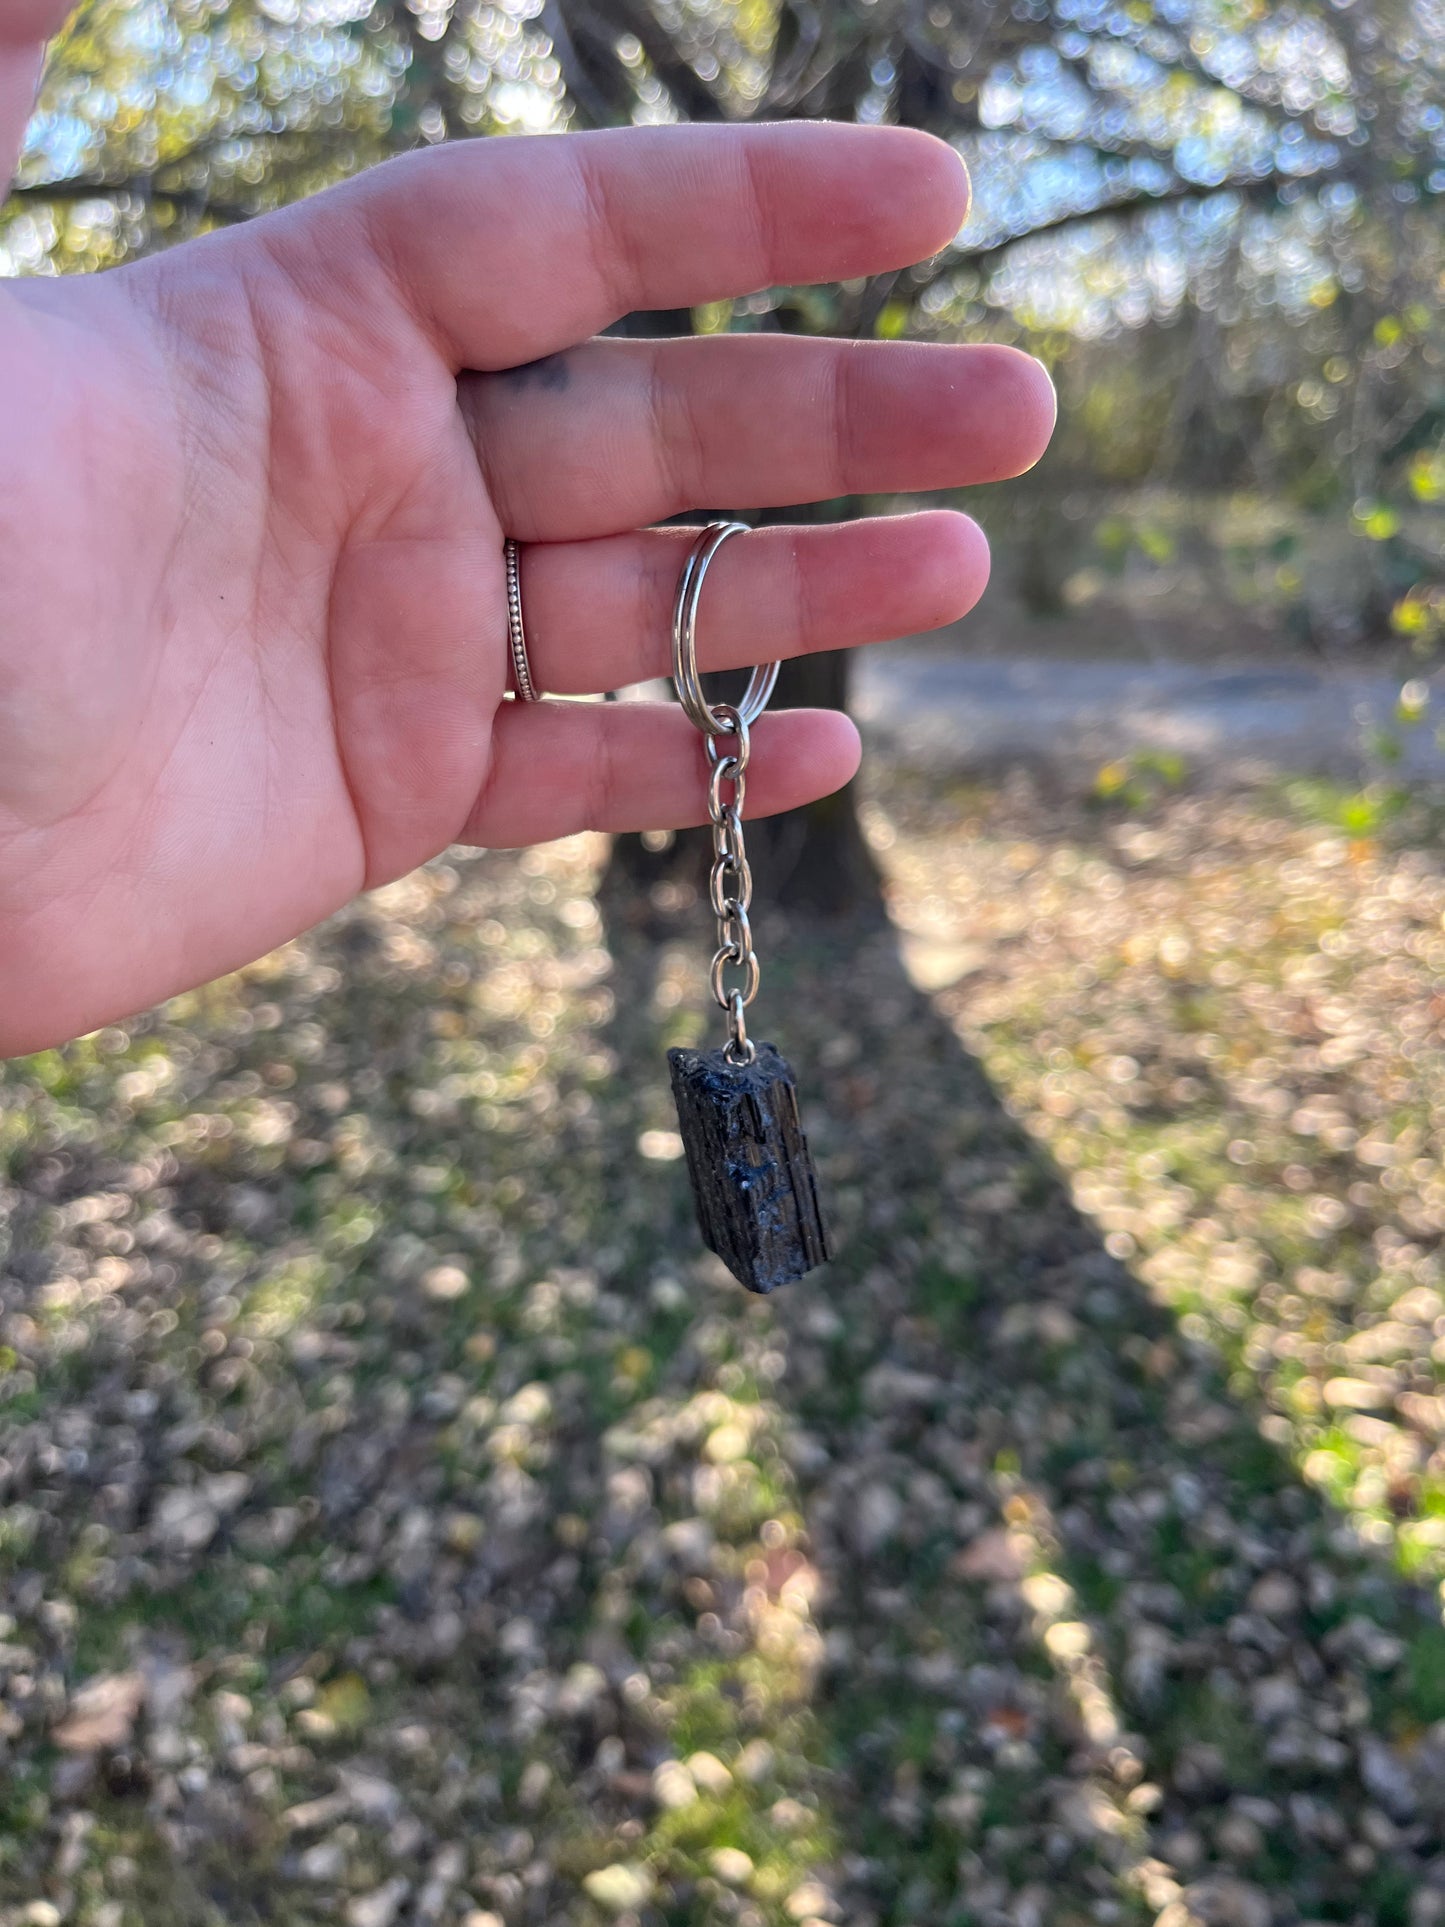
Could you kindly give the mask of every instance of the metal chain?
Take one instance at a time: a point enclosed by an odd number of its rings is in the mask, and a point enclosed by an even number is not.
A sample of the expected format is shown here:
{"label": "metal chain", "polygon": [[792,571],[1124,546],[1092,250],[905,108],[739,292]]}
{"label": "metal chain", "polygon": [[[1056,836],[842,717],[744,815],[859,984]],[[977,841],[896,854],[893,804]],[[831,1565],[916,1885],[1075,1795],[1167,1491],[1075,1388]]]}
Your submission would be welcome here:
{"label": "metal chain", "polygon": [[[767,706],[782,666],[776,661],[754,667],[739,703],[710,705],[704,696],[698,671],[696,637],[698,606],[704,577],[721,547],[731,537],[748,533],[743,523],[718,520],[699,532],[679,578],[672,623],[672,678],[680,703],[704,736],[709,767],[708,812],[712,826],[713,856],[708,895],[718,923],[719,945],[709,970],[712,995],[728,1017],[729,1039],[724,1055],[739,1067],[754,1062],[757,1049],[748,1035],[744,1011],[758,993],[760,970],[749,921],[752,881],[744,844],[742,822],[751,727]],[[726,983],[728,969],[742,972],[742,983]],[[730,739],[736,746],[725,753],[720,744]]]}
{"label": "metal chain", "polygon": [[[749,915],[753,882],[745,850],[741,814],[744,802],[750,746],[749,725],[734,705],[716,704],[712,713],[726,728],[704,736],[710,771],[708,802],[714,855],[709,884],[709,899],[718,923],[719,946],[711,962],[710,981],[713,998],[728,1015],[729,1041],[725,1049],[729,1060],[742,1066],[753,1062],[757,1051],[747,1032],[744,1011],[757,994],[761,970],[754,950]],[[743,971],[743,984],[727,986],[724,974],[730,967]],[[734,739],[736,748],[725,754],[719,746],[725,735]]]}

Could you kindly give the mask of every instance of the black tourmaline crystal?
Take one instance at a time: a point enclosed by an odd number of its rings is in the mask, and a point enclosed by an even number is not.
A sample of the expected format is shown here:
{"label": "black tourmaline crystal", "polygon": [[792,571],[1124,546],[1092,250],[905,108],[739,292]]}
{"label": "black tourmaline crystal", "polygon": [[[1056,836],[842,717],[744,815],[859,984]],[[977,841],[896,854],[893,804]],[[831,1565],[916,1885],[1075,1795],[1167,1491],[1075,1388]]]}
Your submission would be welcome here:
{"label": "black tourmaline crystal", "polygon": [[764,1294],[827,1261],[830,1252],[819,1209],[813,1167],[799,1119],[791,1069],[772,1045],[759,1043],[751,1065],[734,1065],[723,1050],[672,1049],[668,1054],[673,1088],[703,1240],[743,1285]]}

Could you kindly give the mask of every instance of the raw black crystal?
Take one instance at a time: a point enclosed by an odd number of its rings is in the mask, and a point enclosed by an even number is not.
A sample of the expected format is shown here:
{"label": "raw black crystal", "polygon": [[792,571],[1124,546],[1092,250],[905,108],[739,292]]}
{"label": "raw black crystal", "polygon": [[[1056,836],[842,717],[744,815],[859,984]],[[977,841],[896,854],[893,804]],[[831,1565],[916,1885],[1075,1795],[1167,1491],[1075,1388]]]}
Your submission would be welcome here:
{"label": "raw black crystal", "polygon": [[753,1292],[766,1293],[807,1273],[831,1256],[818,1204],[814,1171],[799,1119],[792,1071],[772,1044],[758,1044],[752,1064],[734,1065],[724,1049],[668,1051],[672,1083],[702,1237],[738,1280]]}

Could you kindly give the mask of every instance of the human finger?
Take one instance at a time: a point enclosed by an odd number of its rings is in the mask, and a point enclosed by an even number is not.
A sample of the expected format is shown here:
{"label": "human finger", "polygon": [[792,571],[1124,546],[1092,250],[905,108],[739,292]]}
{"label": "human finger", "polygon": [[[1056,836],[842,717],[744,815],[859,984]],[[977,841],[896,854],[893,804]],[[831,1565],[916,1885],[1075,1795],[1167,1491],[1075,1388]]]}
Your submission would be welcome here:
{"label": "human finger", "polygon": [[255,226],[257,243],[283,252],[291,273],[334,301],[353,293],[368,319],[377,312],[377,270],[455,368],[495,369],[529,361],[586,338],[631,311],[676,309],[776,285],[851,278],[900,268],[938,251],[955,236],[968,209],[968,183],[963,163],[948,145],[916,130],[809,123],[640,128],[527,139],[459,142],[388,163]]}
{"label": "human finger", "polygon": [[[711,566],[697,634],[699,663],[704,670],[728,669],[824,649],[853,647],[932,629],[968,613],[986,586],[989,558],[984,534],[970,518],[946,510],[825,525],[761,527],[724,545]],[[524,545],[520,565],[528,665],[539,688],[559,694],[593,693],[669,674],[672,609],[679,577],[697,530],[680,526],[570,543]]]}
{"label": "human finger", "polygon": [[[708,771],[702,736],[674,704],[542,702],[504,704],[497,715],[488,777],[458,841],[492,847],[517,847],[587,830],[619,832],[692,826],[707,820]],[[857,770],[860,751],[856,726],[840,712],[800,709],[765,715],[753,727],[744,816],[763,816],[803,805],[844,785]]]}
{"label": "human finger", "polygon": [[1054,389],[1036,360],[1005,346],[862,342],[782,336],[745,335],[652,341],[597,339],[537,369],[463,380],[461,404],[489,492],[505,530],[522,540],[563,540],[618,532],[719,503],[779,506],[856,494],[942,489],[1002,479],[1028,470],[1046,447],[1054,418]]}

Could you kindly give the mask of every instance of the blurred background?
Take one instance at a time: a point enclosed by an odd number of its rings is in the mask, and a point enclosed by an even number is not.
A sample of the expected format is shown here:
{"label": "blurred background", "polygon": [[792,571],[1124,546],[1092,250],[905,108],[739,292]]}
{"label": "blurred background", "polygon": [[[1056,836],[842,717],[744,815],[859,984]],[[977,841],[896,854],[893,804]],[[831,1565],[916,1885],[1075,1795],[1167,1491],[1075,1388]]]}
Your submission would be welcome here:
{"label": "blurred background", "polygon": [[[623,321],[630,332],[757,330],[1017,342],[1047,360],[1061,393],[1059,435],[1031,477],[968,497],[997,555],[990,597],[957,631],[789,667],[786,699],[850,703],[868,747],[853,793],[760,827],[762,1024],[794,1057],[840,1258],[775,1301],[750,1301],[697,1246],[662,1053],[708,1034],[706,922],[692,840],[578,838],[525,854],[451,853],[253,967],[139,1019],[0,1069],[0,1915],[7,1927],[599,1925],[1428,1927],[1445,1920],[1445,1163],[1445,768],[1437,664],[1445,630],[1445,17],[1433,0],[1014,0],[1012,6],[904,0],[571,0],[100,5],[57,42],[0,234],[0,273],[86,273],[245,219],[426,143],[638,122],[822,116],[928,127],[968,158],[976,203],[953,248],[906,274]],[[787,512],[834,518],[892,506],[847,500]]]}

